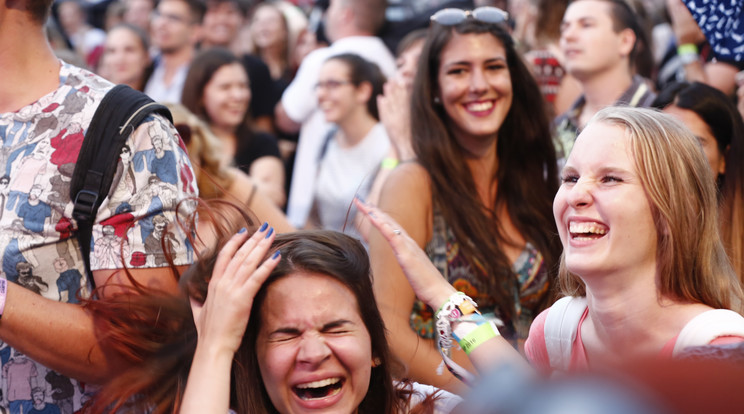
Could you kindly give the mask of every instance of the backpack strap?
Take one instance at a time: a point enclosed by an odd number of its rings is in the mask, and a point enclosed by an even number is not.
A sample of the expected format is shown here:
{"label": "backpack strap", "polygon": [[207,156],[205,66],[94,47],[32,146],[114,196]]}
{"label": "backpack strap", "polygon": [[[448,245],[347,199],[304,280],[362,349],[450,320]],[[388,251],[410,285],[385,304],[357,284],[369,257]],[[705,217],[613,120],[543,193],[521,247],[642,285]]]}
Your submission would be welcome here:
{"label": "backpack strap", "polygon": [[544,328],[544,332],[546,347],[551,367],[556,370],[564,371],[568,371],[571,359],[572,346],[577,335],[579,322],[587,307],[587,302],[585,297],[574,297],[568,296],[560,299],[551,306],[546,317]]}
{"label": "backpack strap", "polygon": [[681,352],[687,347],[708,345],[712,341],[718,337],[725,336],[737,336],[744,337],[744,317],[733,311],[725,309],[714,309],[702,313],[691,320],[684,326],[677,338],[673,351],[673,356],[677,356]]}
{"label": "backpack strap", "polygon": [[85,135],[70,184],[70,196],[74,203],[72,216],[77,225],[76,235],[79,243],[88,279],[94,284],[90,267],[90,254],[93,224],[99,207],[108,194],[117,168],[121,151],[127,139],[147,116],[155,112],[159,113],[172,122],[172,116],[166,107],[155,102],[146,95],[125,85],[117,85],[106,94],[98,106]]}

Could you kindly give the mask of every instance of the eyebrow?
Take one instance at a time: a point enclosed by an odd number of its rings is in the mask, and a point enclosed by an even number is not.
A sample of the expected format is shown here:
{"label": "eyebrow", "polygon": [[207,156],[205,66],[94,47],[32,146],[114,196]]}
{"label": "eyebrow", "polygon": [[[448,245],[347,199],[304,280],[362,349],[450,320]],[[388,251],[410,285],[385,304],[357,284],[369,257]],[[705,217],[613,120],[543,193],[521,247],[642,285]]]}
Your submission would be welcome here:
{"label": "eyebrow", "polygon": [[[633,171],[624,168],[609,166],[603,166],[597,169],[597,175],[602,175],[610,173],[614,174],[633,175]],[[569,173],[578,173],[577,169],[574,166],[566,165],[561,172],[561,175]]]}
{"label": "eyebrow", "polygon": [[[449,62],[445,62],[441,65],[444,67],[454,66],[459,65],[466,65],[470,66],[474,62],[470,61],[464,61],[460,60],[462,61]],[[502,62],[506,63],[506,57],[499,56],[497,57],[493,57],[485,60],[484,63],[487,64],[497,62]]]}

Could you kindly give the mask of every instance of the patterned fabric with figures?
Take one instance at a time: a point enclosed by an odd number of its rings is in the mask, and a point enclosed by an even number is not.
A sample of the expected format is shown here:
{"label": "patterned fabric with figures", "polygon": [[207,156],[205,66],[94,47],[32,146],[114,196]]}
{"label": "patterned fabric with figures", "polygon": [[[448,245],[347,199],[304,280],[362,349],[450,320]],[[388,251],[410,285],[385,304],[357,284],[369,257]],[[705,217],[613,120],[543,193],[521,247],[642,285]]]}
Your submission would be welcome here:
{"label": "patterned fabric with figures", "polygon": [[[69,185],[86,130],[99,102],[113,85],[99,77],[63,62],[60,72],[60,85],[58,89],[16,112],[0,114],[0,269],[3,277],[49,299],[73,303],[91,294],[91,284],[86,275],[74,232],[76,225],[71,216],[73,204],[69,196]],[[175,264],[184,265],[192,261],[191,249],[184,234],[175,224],[177,207],[186,215],[192,204],[182,201],[196,195],[194,176],[182,142],[175,129],[160,116],[152,116],[135,130],[122,151],[109,195],[100,207],[93,230],[91,245],[91,270],[162,267],[168,265],[162,245],[170,246]],[[32,361],[18,351],[0,344],[0,360],[2,367],[2,405],[12,413],[44,412],[70,414],[80,409],[86,398],[85,386]]]}

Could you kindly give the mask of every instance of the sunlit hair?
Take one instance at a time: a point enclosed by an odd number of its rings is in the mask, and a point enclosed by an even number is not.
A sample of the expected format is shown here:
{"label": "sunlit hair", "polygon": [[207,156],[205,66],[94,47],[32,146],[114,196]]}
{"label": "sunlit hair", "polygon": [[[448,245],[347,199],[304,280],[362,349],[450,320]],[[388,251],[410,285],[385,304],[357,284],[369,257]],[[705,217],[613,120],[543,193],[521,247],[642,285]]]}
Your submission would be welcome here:
{"label": "sunlit hair", "polygon": [[[469,262],[479,262],[485,269],[484,281],[490,295],[500,303],[501,316],[515,316],[515,304],[514,291],[517,279],[503,250],[508,244],[504,235],[504,225],[497,220],[497,212],[505,207],[512,222],[522,236],[541,252],[552,280],[561,250],[552,213],[552,201],[558,186],[556,157],[542,95],[530,71],[516,51],[512,37],[502,26],[466,19],[463,23],[453,26],[432,25],[422,51],[413,87],[411,107],[412,142],[418,161],[430,175],[434,206],[440,210]],[[498,132],[496,151],[498,169],[492,179],[497,185],[496,198],[487,205],[481,202],[472,174],[467,164],[465,151],[458,143],[451,129],[451,121],[443,106],[433,101],[441,89],[438,80],[442,52],[455,35],[492,35],[504,48],[512,85],[513,97],[511,106]]]}
{"label": "sunlit hair", "polygon": [[343,64],[347,67],[349,75],[349,80],[355,87],[359,87],[362,83],[368,83],[371,87],[371,92],[370,97],[367,102],[367,111],[374,119],[379,121],[379,113],[377,105],[377,96],[381,95],[385,81],[385,77],[377,64],[367,60],[356,54],[350,53],[346,53],[330,57],[325,61],[337,61]]}
{"label": "sunlit hair", "polygon": [[167,106],[173,117],[173,123],[185,144],[195,172],[197,185],[202,198],[209,199],[223,197],[227,188],[231,186],[234,178],[220,161],[221,146],[218,138],[214,136],[206,124],[184,106],[180,104],[167,103]]}
{"label": "sunlit hair", "polygon": [[708,127],[716,140],[719,152],[724,155],[725,165],[724,173],[718,176],[720,224],[723,241],[732,264],[740,279],[744,283],[744,161],[744,121],[731,99],[719,90],[706,84],[698,82],[689,83],[685,82],[672,84],[661,91],[652,105],[661,108],[671,105],[692,111],[700,117]]}
{"label": "sunlit hair", "polygon": [[[650,203],[657,239],[657,265],[659,296],[686,302],[702,303],[715,308],[727,308],[742,312],[742,289],[729,262],[722,244],[718,228],[716,189],[711,171],[697,140],[689,130],[673,117],[651,109],[620,107],[609,107],[598,112],[590,121],[624,128],[637,174]],[[586,295],[585,286],[578,275],[570,274],[563,259],[561,263],[560,279],[562,290],[569,295]]]}
{"label": "sunlit hair", "polygon": [[[189,303],[189,297],[201,303],[205,301],[212,272],[219,252],[234,233],[241,222],[235,219],[223,220],[213,218],[217,243],[210,249],[199,253],[199,258],[181,277],[182,294],[174,295],[155,291],[143,286],[136,287],[131,293],[105,297],[99,300],[86,302],[85,306],[94,316],[99,335],[105,343],[133,365],[103,387],[89,407],[91,413],[115,412],[120,408],[156,414],[174,413],[178,411],[197,344],[197,335]],[[277,413],[264,388],[256,355],[256,340],[261,321],[260,312],[267,290],[274,282],[300,272],[311,272],[325,275],[343,284],[354,294],[360,315],[371,338],[372,355],[381,362],[371,369],[370,387],[359,407],[359,413],[373,413],[396,414],[400,412],[431,413],[436,397],[426,399],[412,411],[405,411],[413,392],[406,381],[396,387],[393,381],[393,371],[401,369],[391,356],[386,339],[386,331],[372,292],[370,265],[366,251],[358,240],[328,229],[278,234],[267,256],[280,249],[282,259],[256,295],[245,335],[232,363],[230,406],[239,414]],[[249,217],[245,216],[242,221],[251,232],[256,229]]]}

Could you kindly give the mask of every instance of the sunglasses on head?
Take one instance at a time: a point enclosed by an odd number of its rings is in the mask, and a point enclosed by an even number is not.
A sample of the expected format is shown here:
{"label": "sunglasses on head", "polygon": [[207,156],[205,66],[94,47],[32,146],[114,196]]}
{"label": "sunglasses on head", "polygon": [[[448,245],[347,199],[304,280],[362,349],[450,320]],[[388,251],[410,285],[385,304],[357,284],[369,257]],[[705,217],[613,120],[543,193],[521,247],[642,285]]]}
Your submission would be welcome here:
{"label": "sunglasses on head", "polygon": [[444,26],[451,26],[460,24],[469,18],[472,18],[478,21],[486,23],[495,24],[506,22],[508,18],[508,13],[501,9],[489,6],[475,8],[473,11],[453,8],[446,8],[438,11],[431,16],[430,20]]}

